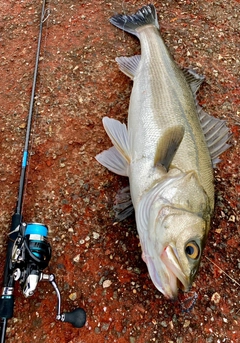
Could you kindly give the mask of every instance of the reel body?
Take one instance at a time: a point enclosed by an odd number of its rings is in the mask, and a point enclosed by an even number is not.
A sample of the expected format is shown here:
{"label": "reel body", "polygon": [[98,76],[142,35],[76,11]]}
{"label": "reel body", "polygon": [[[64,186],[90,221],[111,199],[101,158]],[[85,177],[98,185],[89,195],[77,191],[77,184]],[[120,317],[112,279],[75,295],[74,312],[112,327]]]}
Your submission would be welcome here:
{"label": "reel body", "polygon": [[85,325],[86,319],[86,313],[81,307],[67,313],[61,313],[61,295],[55,280],[54,274],[46,274],[42,272],[48,265],[51,258],[51,247],[47,239],[48,233],[48,229],[46,225],[39,223],[30,223],[28,224],[20,222],[20,224],[9,234],[16,237],[12,244],[11,253],[9,257],[9,262],[7,266],[8,270],[8,281],[3,288],[0,300],[0,312],[3,318],[11,318],[13,315],[13,306],[10,312],[9,307],[10,302],[13,305],[13,300],[14,282],[18,281],[25,297],[29,297],[33,295],[37,287],[39,281],[49,281],[55,290],[57,297],[57,312],[56,319],[63,322],[69,322],[75,327],[80,328]]}
{"label": "reel body", "polygon": [[18,236],[14,243],[12,253],[12,261],[13,276],[15,281],[19,281],[25,298],[33,295],[38,283],[42,277],[42,271],[47,267],[51,257],[51,247],[47,239],[48,229],[46,225],[38,223],[32,223],[28,224],[24,223],[20,223]]}

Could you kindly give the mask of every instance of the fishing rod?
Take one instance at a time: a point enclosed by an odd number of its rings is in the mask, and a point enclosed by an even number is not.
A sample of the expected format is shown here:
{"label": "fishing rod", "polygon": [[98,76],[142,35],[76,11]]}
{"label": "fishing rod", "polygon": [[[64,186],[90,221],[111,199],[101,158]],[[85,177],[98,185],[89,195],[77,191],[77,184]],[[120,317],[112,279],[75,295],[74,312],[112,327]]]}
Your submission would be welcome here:
{"label": "fishing rod", "polygon": [[25,298],[33,295],[40,280],[49,281],[55,290],[57,297],[57,312],[56,319],[65,322],[69,322],[75,327],[79,328],[85,325],[86,319],[86,314],[83,308],[77,308],[71,312],[61,313],[61,295],[55,280],[54,274],[46,274],[42,272],[48,265],[51,258],[51,247],[47,239],[48,233],[48,229],[46,225],[39,223],[27,223],[23,222],[22,210],[23,204],[24,187],[26,178],[26,170],[28,162],[28,154],[34,103],[35,92],[37,77],[43,25],[46,19],[45,14],[46,1],[42,0],[42,7],[39,34],[37,48],[33,80],[26,131],[25,144],[23,152],[20,179],[16,208],[12,218],[8,241],[6,259],[4,271],[2,293],[0,299],[0,343],[4,343],[6,336],[7,320],[13,317],[14,303],[14,284],[18,280]]}

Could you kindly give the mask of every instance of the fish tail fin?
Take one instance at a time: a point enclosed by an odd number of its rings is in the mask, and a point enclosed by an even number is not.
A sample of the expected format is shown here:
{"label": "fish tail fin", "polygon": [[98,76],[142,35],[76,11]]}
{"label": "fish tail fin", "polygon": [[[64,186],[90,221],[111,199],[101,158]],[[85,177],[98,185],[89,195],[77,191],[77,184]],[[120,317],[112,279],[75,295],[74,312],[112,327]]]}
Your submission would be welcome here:
{"label": "fish tail fin", "polygon": [[110,18],[110,23],[119,28],[125,31],[135,35],[138,36],[138,34],[137,29],[143,26],[149,25],[153,25],[159,28],[159,24],[158,24],[156,11],[154,5],[151,4],[143,7],[134,14],[132,15],[121,15],[119,14],[114,16]]}

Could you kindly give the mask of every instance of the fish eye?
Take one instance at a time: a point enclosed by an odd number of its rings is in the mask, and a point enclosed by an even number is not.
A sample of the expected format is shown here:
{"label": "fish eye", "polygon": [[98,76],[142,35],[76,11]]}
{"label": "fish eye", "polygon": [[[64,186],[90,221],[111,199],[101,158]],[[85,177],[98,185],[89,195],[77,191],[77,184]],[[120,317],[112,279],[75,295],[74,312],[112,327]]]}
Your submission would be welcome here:
{"label": "fish eye", "polygon": [[186,248],[185,246],[185,251],[188,257],[192,259],[197,259],[199,255],[200,251],[200,249],[196,242],[192,242],[194,241],[187,243]]}

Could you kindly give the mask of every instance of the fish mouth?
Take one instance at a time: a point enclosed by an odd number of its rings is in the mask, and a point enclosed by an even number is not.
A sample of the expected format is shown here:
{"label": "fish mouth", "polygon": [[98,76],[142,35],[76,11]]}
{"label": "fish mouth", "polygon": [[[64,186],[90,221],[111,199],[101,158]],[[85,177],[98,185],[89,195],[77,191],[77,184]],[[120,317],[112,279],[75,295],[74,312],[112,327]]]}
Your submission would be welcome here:
{"label": "fish mouth", "polygon": [[173,299],[177,298],[178,291],[178,287],[179,288],[184,291],[188,291],[189,287],[189,279],[183,272],[180,266],[180,264],[177,255],[175,251],[176,249],[170,245],[168,245],[164,250],[162,254],[161,255],[161,259],[167,268],[169,281],[169,298]]}

